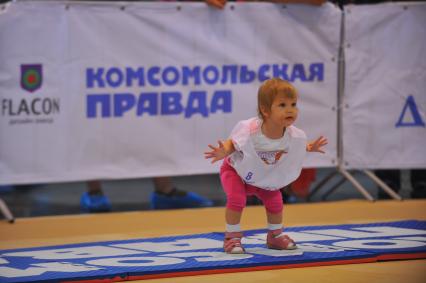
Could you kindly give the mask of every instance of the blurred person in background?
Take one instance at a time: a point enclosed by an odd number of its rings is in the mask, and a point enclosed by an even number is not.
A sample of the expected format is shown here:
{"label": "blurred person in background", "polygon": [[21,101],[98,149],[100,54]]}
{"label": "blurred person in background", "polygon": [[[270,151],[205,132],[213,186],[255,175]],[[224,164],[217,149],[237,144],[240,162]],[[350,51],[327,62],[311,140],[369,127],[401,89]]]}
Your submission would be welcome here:
{"label": "blurred person in background", "polygon": [[[192,192],[187,192],[176,188],[173,184],[171,177],[153,177],[154,188],[154,192],[151,193],[150,203],[151,209],[171,209],[186,208],[209,207],[213,205],[212,201],[197,194]],[[80,203],[81,210],[84,212],[107,212],[111,211],[111,204],[109,198],[103,193],[101,181],[97,180],[87,181],[88,190],[81,196]]]}
{"label": "blurred person in background", "polygon": [[[426,198],[426,169],[411,169],[410,172],[410,180],[412,188],[410,198]],[[393,190],[397,193],[400,191],[401,185],[401,170],[395,169],[389,170],[375,170],[375,174]],[[382,189],[378,188],[379,192],[378,193],[378,199],[390,199],[390,196],[383,191]]]}

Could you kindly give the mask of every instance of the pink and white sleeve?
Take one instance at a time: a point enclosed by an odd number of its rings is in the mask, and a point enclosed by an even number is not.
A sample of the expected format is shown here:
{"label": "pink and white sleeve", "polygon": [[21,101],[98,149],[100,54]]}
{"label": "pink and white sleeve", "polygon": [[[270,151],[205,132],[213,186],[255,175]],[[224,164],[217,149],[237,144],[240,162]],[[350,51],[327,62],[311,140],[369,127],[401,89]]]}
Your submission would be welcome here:
{"label": "pink and white sleeve", "polygon": [[246,143],[249,137],[250,133],[250,120],[244,120],[238,122],[231,132],[230,137],[233,143],[236,150],[237,151],[241,151],[242,146]]}

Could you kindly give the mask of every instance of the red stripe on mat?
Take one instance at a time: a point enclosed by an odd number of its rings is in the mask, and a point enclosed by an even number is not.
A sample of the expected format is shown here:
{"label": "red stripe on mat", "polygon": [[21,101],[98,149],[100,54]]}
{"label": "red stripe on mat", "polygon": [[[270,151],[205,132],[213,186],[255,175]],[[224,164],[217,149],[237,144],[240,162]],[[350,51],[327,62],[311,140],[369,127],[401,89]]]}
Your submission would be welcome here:
{"label": "red stripe on mat", "polygon": [[224,269],[179,272],[175,272],[159,274],[132,276],[122,277],[118,276],[113,278],[95,279],[72,281],[66,281],[62,283],[102,283],[117,282],[139,280],[166,278],[177,277],[201,275],[206,275],[230,273],[271,270],[295,268],[310,267],[325,266],[349,264],[366,263],[371,263],[379,261],[399,260],[410,259],[417,259],[426,258],[426,253],[416,253],[414,254],[391,254],[379,256],[377,257],[334,261],[318,262],[295,264],[277,265],[267,266],[247,267]]}
{"label": "red stripe on mat", "polygon": [[390,254],[378,256],[377,259],[380,261],[396,260],[413,259],[417,259],[426,258],[426,253],[414,253],[410,254]]}
{"label": "red stripe on mat", "polygon": [[199,271],[179,272],[168,273],[162,274],[158,274],[138,276],[129,276],[128,280],[140,280],[153,279],[175,277],[202,275],[219,274],[230,273],[267,270],[282,269],[296,268],[307,267],[324,266],[331,265],[338,265],[358,263],[369,263],[376,262],[376,258],[363,258],[361,259],[357,259],[336,261],[332,261],[311,263],[291,264],[282,265],[262,266],[252,267],[232,268],[228,269],[206,270]]}
{"label": "red stripe on mat", "polygon": [[96,279],[85,280],[71,281],[61,281],[61,283],[101,283],[120,282],[127,281],[129,280],[128,277],[123,277],[117,276],[112,278]]}

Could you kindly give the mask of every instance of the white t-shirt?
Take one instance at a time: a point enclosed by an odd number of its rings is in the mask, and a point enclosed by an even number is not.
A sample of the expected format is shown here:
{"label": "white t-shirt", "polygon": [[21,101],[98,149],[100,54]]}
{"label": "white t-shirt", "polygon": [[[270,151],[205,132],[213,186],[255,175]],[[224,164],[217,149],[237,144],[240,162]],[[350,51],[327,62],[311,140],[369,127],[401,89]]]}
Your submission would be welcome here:
{"label": "white t-shirt", "polygon": [[275,139],[271,139],[267,137],[263,134],[261,130],[259,130],[251,136],[255,150],[258,155],[266,164],[271,165],[276,164],[282,156],[288,153],[289,146],[289,142],[288,135],[284,134],[281,138]]}
{"label": "white t-shirt", "polygon": [[277,190],[293,182],[300,174],[304,157],[306,153],[306,136],[304,132],[294,126],[287,127],[282,138],[276,139],[270,139],[263,135],[261,131],[262,121],[258,118],[252,118],[247,120],[241,121],[234,127],[230,137],[236,150],[230,157],[230,163],[235,169],[245,183],[267,190]]}

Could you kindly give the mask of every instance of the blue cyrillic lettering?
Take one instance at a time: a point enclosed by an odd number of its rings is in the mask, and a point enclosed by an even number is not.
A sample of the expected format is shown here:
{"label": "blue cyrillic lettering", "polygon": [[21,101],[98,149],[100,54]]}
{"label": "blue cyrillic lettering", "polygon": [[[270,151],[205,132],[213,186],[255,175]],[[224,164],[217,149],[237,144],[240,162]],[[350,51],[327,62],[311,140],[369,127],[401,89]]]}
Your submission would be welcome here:
{"label": "blue cyrillic lettering", "polygon": [[289,79],[287,73],[288,68],[288,64],[282,64],[281,67],[277,64],[274,64],[273,67],[273,77],[280,78],[288,81]]}
{"label": "blue cyrillic lettering", "polygon": [[270,69],[270,65],[264,64],[259,67],[258,75],[259,77],[259,81],[263,82],[264,81],[271,78],[270,77],[270,76],[266,74],[269,70]]}
{"label": "blue cyrillic lettering", "polygon": [[183,109],[181,102],[182,97],[181,93],[177,92],[164,92],[162,93],[161,94],[161,114],[164,115],[173,115],[182,113]]}
{"label": "blue cyrillic lettering", "polygon": [[250,83],[254,81],[256,77],[256,72],[248,69],[248,66],[244,65],[242,67],[241,65],[240,82],[243,83]]}
{"label": "blue cyrillic lettering", "polygon": [[[236,65],[224,65],[222,69],[222,78],[221,83],[224,84],[228,82],[228,78],[230,77],[230,81],[232,84],[236,84],[237,82],[238,66]],[[229,76],[227,75],[230,74]]]}
{"label": "blue cyrillic lettering", "polygon": [[102,88],[105,87],[105,83],[102,77],[104,70],[103,68],[97,68],[95,73],[94,68],[90,68],[86,69],[86,85],[88,88],[92,88],[95,87],[95,81],[97,84],[97,86]]}
{"label": "blue cyrillic lettering", "polygon": [[202,74],[203,76],[204,81],[211,85],[217,83],[219,78],[219,72],[216,66],[210,65],[204,69]]}
{"label": "blue cyrillic lettering", "polygon": [[293,82],[297,79],[300,79],[302,82],[307,80],[306,79],[306,78],[304,66],[303,64],[294,64],[291,76],[290,81]]}
{"label": "blue cyrillic lettering", "polygon": [[[410,96],[407,97],[405,104],[398,120],[396,124],[395,123],[395,127],[424,127],[426,126],[424,121],[423,121],[414,98],[411,94]],[[411,114],[411,118],[410,121],[404,121],[404,117],[407,115],[407,111]]]}
{"label": "blue cyrillic lettering", "polygon": [[314,81],[314,80],[316,77],[317,81],[323,81],[324,79],[324,64],[322,63],[314,63],[309,66],[309,70],[310,74],[308,80],[309,81]]}
{"label": "blue cyrillic lettering", "polygon": [[133,80],[137,80],[138,83],[136,84],[139,86],[143,86],[145,85],[144,68],[141,67],[135,70],[129,67],[127,68],[126,69],[126,86],[129,87],[133,86]]}
{"label": "blue cyrillic lettering", "polygon": [[122,117],[124,112],[126,112],[132,108],[135,104],[136,100],[134,95],[132,94],[127,93],[124,93],[120,94],[115,94],[114,97],[114,116],[117,117]]}
{"label": "blue cyrillic lettering", "polygon": [[193,77],[194,79],[194,85],[199,85],[201,84],[200,67],[198,66],[194,67],[192,70],[188,67],[184,66],[182,69],[182,84],[184,85],[188,85],[189,83],[189,79]]}
{"label": "blue cyrillic lettering", "polygon": [[150,115],[157,115],[158,113],[158,94],[156,93],[141,93],[138,100],[137,111],[137,116],[142,116],[143,114],[144,113],[148,113]]}
{"label": "blue cyrillic lettering", "polygon": [[[163,72],[162,73],[162,79],[165,83],[167,85],[175,85],[179,80],[179,72],[177,68],[171,66],[166,68],[165,68]],[[171,76],[169,75],[170,73],[171,75]]]}
{"label": "blue cyrillic lettering", "polygon": [[211,101],[211,113],[215,113],[221,109],[224,113],[228,113],[232,111],[232,94],[230,90],[222,90],[218,91],[215,91]]}
{"label": "blue cyrillic lettering", "polygon": [[160,68],[158,67],[151,67],[148,71],[147,78],[148,76],[148,82],[153,86],[159,86],[160,84],[160,82],[158,78],[156,78],[156,75],[158,75],[160,71]]}
{"label": "blue cyrillic lettering", "polygon": [[97,106],[95,105],[99,104],[101,108],[101,113],[102,117],[110,117],[111,115],[111,110],[110,95],[108,94],[92,94],[87,96],[87,107],[86,114],[88,118],[93,118],[97,117]]}
{"label": "blue cyrillic lettering", "polygon": [[206,92],[202,91],[192,91],[194,92],[190,92],[186,109],[185,110],[185,118],[189,118],[193,115],[197,113],[200,113],[203,117],[207,117],[208,115],[208,108],[206,102]]}
{"label": "blue cyrillic lettering", "polygon": [[106,72],[106,80],[109,86],[114,87],[118,87],[122,85],[124,76],[122,71],[119,69],[115,67],[111,68]]}

